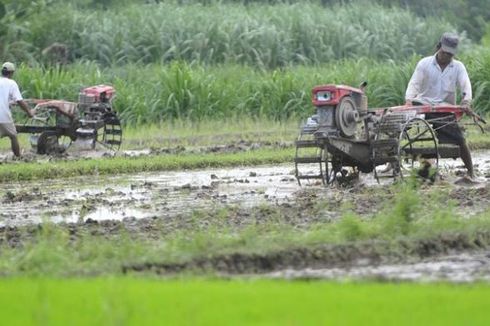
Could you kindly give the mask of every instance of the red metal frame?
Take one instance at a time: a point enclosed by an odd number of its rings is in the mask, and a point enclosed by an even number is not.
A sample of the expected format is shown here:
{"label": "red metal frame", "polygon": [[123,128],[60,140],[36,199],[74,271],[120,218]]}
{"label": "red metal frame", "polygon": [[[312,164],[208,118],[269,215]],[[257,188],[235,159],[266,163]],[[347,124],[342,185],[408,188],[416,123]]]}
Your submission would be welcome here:
{"label": "red metal frame", "polygon": [[115,91],[114,87],[106,85],[99,85],[95,86],[89,87],[82,89],[81,93],[82,93],[87,96],[93,97],[95,98],[95,102],[99,102],[101,94],[104,93],[106,94],[106,99],[110,99],[115,95]]}
{"label": "red metal frame", "polygon": [[[418,114],[436,113],[443,114],[453,114],[458,122],[466,112],[466,109],[460,106],[456,105],[444,104],[439,105],[422,105],[416,106],[410,105],[396,106],[387,108],[388,110],[396,112],[410,111],[414,111]],[[383,109],[369,109],[379,115],[386,109],[382,108]]]}
{"label": "red metal frame", "polygon": [[[312,103],[316,106],[322,106],[329,105],[334,106],[338,104],[343,97],[350,95],[354,93],[361,94],[365,93],[361,89],[343,85],[328,84],[314,87],[312,90]],[[458,122],[466,112],[466,109],[460,106],[447,104],[434,105],[430,105],[420,105],[416,106],[410,105],[406,105],[383,108],[373,108],[368,111],[373,112],[377,115],[382,115],[386,110],[398,112],[403,111],[415,111],[416,114],[436,113],[453,114]],[[331,93],[331,98],[327,101],[318,101],[316,95],[320,91],[327,91]]]}
{"label": "red metal frame", "polygon": [[[332,105],[337,105],[343,97],[356,93],[363,94],[363,90],[349,86],[343,85],[327,84],[329,85],[323,85],[317,86],[312,89],[312,101],[313,105],[317,106]],[[317,101],[316,94],[320,91],[329,91],[332,95],[330,101]]]}

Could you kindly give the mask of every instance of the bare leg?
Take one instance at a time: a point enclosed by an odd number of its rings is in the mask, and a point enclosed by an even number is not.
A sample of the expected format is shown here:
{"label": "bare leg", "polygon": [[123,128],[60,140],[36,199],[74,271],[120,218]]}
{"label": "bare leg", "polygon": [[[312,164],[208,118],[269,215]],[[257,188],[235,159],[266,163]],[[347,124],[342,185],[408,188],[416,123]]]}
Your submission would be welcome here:
{"label": "bare leg", "polygon": [[463,141],[460,145],[460,151],[461,157],[468,172],[469,177],[473,179],[474,175],[472,160],[471,154],[466,142],[467,141]]}
{"label": "bare leg", "polygon": [[20,157],[20,146],[18,140],[16,136],[12,136],[10,137],[11,143],[11,147],[12,151],[16,157]]}

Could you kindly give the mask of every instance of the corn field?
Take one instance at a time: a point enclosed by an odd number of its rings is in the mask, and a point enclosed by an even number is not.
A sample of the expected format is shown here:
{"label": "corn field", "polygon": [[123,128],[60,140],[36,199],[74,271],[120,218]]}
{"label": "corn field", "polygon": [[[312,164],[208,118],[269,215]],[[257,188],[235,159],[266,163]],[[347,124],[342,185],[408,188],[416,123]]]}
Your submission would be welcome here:
{"label": "corn field", "polygon": [[[403,102],[405,89],[417,61],[423,56],[433,54],[435,44],[444,31],[454,31],[455,27],[443,18],[425,18],[400,7],[386,7],[367,1],[352,2],[332,1],[172,1],[145,3],[127,0],[121,5],[108,1],[100,2],[96,8],[87,9],[91,1],[85,0],[83,4],[71,1],[58,3],[39,2],[16,14],[30,19],[16,19],[6,14],[0,16],[0,53],[3,59],[19,63],[21,68],[16,75],[25,97],[76,100],[78,91],[84,86],[106,83],[114,85],[118,92],[115,104],[126,124],[140,124],[179,119],[192,120],[250,117],[279,120],[304,117],[311,114],[310,91],[314,85],[329,83],[356,85],[367,79],[370,107],[395,105]],[[490,52],[476,45],[462,35],[461,49],[473,83],[476,110],[490,112]],[[18,3],[10,1],[10,6],[28,2],[24,0]]]}
{"label": "corn field", "polygon": [[[23,34],[25,43],[40,51],[54,43],[62,43],[69,51],[70,60],[84,60],[95,61],[104,66],[112,66],[130,63],[166,63],[176,60],[206,64],[246,64],[265,69],[271,69],[297,64],[319,64],[345,58],[360,58],[405,60],[414,54],[426,54],[432,51],[442,32],[456,29],[446,21],[436,18],[424,20],[405,10],[365,4],[324,7],[319,4],[298,2],[293,4],[266,5],[220,4],[203,5],[199,4],[182,5],[165,3],[131,6],[107,11],[79,10],[69,6],[63,6],[44,11],[32,17],[28,31]],[[39,53],[35,56],[42,62],[43,56]]]}
{"label": "corn field", "polygon": [[[299,66],[270,70],[259,70],[249,66],[231,64],[216,66],[207,66],[176,61],[171,64],[156,64],[144,65],[130,64],[115,68],[101,68],[94,63],[78,63],[62,69],[56,68],[36,68],[20,67],[17,78],[25,97],[42,98],[60,98],[68,100],[76,100],[78,92],[82,87],[103,82],[113,84],[118,91],[115,106],[127,124],[140,124],[179,119],[193,120],[250,117],[280,120],[305,117],[311,114],[313,109],[310,100],[310,89],[316,85],[330,83],[344,84],[356,86],[365,79],[369,84],[367,91],[371,107],[381,107],[403,103],[406,86],[419,57],[413,56],[404,63],[394,61],[378,62],[368,59],[348,59],[329,64],[314,66]],[[461,59],[468,62],[467,66],[472,79],[475,96],[475,108],[481,112],[489,112],[490,94],[490,52],[482,50],[480,55]]]}

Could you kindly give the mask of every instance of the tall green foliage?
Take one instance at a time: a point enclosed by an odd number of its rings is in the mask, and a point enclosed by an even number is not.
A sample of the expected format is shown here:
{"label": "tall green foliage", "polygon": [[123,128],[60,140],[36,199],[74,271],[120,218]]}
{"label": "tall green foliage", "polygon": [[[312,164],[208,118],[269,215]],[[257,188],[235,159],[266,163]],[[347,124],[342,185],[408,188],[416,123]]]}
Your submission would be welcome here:
{"label": "tall green foliage", "polygon": [[27,21],[32,17],[39,13],[46,8],[48,1],[42,0],[33,1],[19,0],[3,0],[0,4],[0,57],[4,60],[14,61],[19,60],[34,62],[35,58],[32,42],[28,42],[30,31]]}
{"label": "tall green foliage", "polygon": [[[141,65],[127,65],[116,68],[101,68],[91,63],[79,63],[63,69],[55,68],[48,69],[20,67],[16,77],[26,97],[76,100],[79,89],[85,86],[107,83],[114,85],[117,91],[116,107],[126,123],[134,124],[181,119],[195,120],[232,118],[245,116],[255,118],[265,117],[278,120],[307,117],[314,111],[310,97],[311,88],[316,85],[329,83],[338,84],[357,85],[362,81],[367,80],[369,84],[367,91],[370,107],[384,107],[403,103],[406,86],[419,57],[414,56],[405,63],[396,61],[378,62],[366,59],[358,60],[344,60],[317,66],[296,66],[285,69],[261,70],[241,65],[204,66],[177,61],[170,65],[153,64],[145,66]],[[490,72],[490,52],[482,50],[461,58],[467,65],[474,89],[475,97],[474,106],[480,112],[488,112],[490,108],[489,88]]]}
{"label": "tall green foliage", "polygon": [[208,64],[230,63],[254,65],[266,69],[287,66],[293,64],[316,64],[344,58],[405,59],[414,54],[424,54],[429,53],[444,30],[455,30],[452,25],[441,19],[423,20],[405,10],[384,8],[377,5],[356,5],[325,7],[310,3],[283,5],[199,4],[183,5],[162,3],[145,5],[135,5],[109,11],[79,10],[69,6],[54,7],[31,20],[31,33],[25,40],[40,50],[55,42],[65,44],[70,51],[72,60],[81,59],[94,60],[104,65],[119,65],[123,63],[138,63],[169,62],[175,60]]}
{"label": "tall green foliage", "polygon": [[490,19],[490,1],[486,0],[433,0],[429,1],[423,0],[372,0],[385,5],[407,8],[414,12],[418,16],[433,19],[436,17],[445,17],[461,30],[466,32],[468,36],[477,41],[481,39],[485,32],[487,23]]}

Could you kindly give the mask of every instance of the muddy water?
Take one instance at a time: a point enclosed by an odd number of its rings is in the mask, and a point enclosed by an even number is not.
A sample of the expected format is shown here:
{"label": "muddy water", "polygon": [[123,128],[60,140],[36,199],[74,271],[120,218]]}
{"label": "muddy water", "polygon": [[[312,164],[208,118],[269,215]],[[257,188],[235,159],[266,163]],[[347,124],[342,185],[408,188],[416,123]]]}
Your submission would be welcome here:
{"label": "muddy water", "polygon": [[101,220],[173,215],[190,211],[227,205],[253,206],[268,202],[283,202],[300,188],[293,177],[290,163],[279,166],[270,166],[192,171],[149,173],[108,177],[75,178],[56,180],[12,183],[5,185],[0,216],[0,225],[20,225],[28,223],[38,223],[44,220],[73,222],[90,219]]}
{"label": "muddy water", "polygon": [[289,269],[266,274],[266,278],[306,279],[364,280],[368,279],[392,281],[410,281],[425,282],[440,281],[461,282],[490,281],[490,252],[482,252],[480,253],[467,253],[437,257],[411,263],[397,264],[392,264],[373,266],[366,262],[360,261],[353,265],[346,268],[307,269],[297,270]]}
{"label": "muddy water", "polygon": [[[218,208],[227,205],[237,205],[242,207],[291,202],[307,190],[310,195],[316,196],[316,201],[327,200],[340,194],[345,196],[345,190],[332,187],[326,190],[319,181],[305,182],[301,188],[294,178],[293,163],[270,166],[241,167],[226,169],[213,169],[205,170],[132,174],[107,177],[97,176],[4,184],[0,193],[0,200],[2,207],[0,214],[0,225],[20,225],[41,222],[47,220],[57,222],[63,221],[70,222],[93,220],[107,220],[138,219],[155,216],[164,217],[206,208]],[[459,183],[465,187],[485,187],[490,181],[490,151],[474,152],[473,156],[478,177],[478,183]],[[458,184],[458,175],[464,171],[460,160],[442,160],[440,165],[445,181]],[[384,179],[380,186],[370,174],[362,175],[354,187],[381,187],[392,180]],[[358,213],[364,214],[366,209],[376,209],[370,201],[369,205],[360,205]],[[127,155],[145,155],[145,152],[134,152]],[[488,201],[480,204],[488,207]],[[352,200],[359,201],[354,194]]]}

